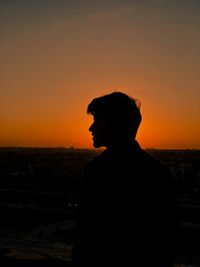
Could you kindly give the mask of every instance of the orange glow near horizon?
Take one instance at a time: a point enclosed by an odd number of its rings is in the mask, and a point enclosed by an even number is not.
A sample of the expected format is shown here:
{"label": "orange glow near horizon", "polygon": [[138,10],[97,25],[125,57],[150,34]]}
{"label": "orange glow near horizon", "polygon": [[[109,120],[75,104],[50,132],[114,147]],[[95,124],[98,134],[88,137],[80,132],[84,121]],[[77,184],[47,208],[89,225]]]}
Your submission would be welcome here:
{"label": "orange glow near horizon", "polygon": [[[93,120],[91,115],[87,115],[83,106],[76,110],[76,114],[67,117],[68,112],[64,112],[56,118],[42,116],[34,118],[27,118],[25,113],[23,119],[21,116],[21,121],[16,120],[8,121],[4,124],[3,131],[1,131],[1,146],[19,146],[32,147],[36,146],[47,147],[71,147],[71,146],[79,148],[92,148],[92,139],[88,129]],[[195,121],[190,121],[190,131],[186,132],[184,125],[184,121],[180,121],[171,114],[167,118],[167,114],[165,114],[147,106],[144,108],[142,103],[141,111],[143,115],[143,119],[136,138],[144,148],[159,148],[178,149],[199,148],[199,136]],[[191,141],[190,132],[193,132],[193,137]]]}
{"label": "orange glow near horizon", "polygon": [[93,98],[115,91],[121,91],[141,101],[141,109],[143,120],[138,132],[137,139],[143,148],[181,149],[200,148],[200,56],[199,52],[200,42],[199,29],[200,25],[199,6],[193,1],[176,3],[170,0],[166,3],[144,1],[137,3],[126,0],[116,1],[92,1],[87,0],[74,3],[66,1],[48,1],[40,5],[38,1],[31,0],[9,5],[6,1],[0,4],[1,27],[3,31],[1,43],[0,80],[0,146],[35,146],[92,148],[92,141],[88,129],[93,117],[86,114],[86,107]]}

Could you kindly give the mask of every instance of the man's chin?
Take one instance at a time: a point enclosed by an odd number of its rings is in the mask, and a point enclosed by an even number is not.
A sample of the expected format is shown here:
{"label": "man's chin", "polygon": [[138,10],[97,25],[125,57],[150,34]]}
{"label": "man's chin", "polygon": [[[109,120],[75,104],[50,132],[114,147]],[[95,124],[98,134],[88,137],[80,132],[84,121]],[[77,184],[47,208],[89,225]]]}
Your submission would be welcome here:
{"label": "man's chin", "polygon": [[99,148],[103,145],[101,145],[95,142],[93,142],[93,147],[95,148]]}
{"label": "man's chin", "polygon": [[99,148],[105,145],[101,144],[103,143],[98,142],[95,140],[93,140],[93,147],[95,148]]}

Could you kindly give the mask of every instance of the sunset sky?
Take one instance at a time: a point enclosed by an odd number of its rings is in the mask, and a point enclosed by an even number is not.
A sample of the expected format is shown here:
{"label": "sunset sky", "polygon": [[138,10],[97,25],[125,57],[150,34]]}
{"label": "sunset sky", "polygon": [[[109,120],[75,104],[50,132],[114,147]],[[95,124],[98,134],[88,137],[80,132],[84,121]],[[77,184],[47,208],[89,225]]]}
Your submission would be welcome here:
{"label": "sunset sky", "polygon": [[92,142],[88,129],[93,117],[86,114],[86,107],[93,98],[115,91],[122,91],[141,101],[141,110],[143,119],[137,138],[143,148],[200,148],[200,0],[194,0],[63,0],[0,0],[0,146],[57,146],[92,147]]}

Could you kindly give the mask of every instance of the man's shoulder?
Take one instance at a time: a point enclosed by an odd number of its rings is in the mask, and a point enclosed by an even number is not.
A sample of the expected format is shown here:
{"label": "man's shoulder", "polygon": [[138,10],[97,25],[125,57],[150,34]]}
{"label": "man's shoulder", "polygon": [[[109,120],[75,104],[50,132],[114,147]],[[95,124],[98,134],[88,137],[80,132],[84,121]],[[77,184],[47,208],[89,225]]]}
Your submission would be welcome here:
{"label": "man's shoulder", "polygon": [[142,149],[141,150],[139,157],[138,155],[138,160],[140,161],[142,166],[147,168],[147,170],[151,170],[155,172],[162,173],[168,175],[170,175],[170,171],[166,164],[158,158],[146,151]]}
{"label": "man's shoulder", "polygon": [[104,166],[104,164],[106,161],[105,151],[104,151],[102,152],[101,152],[94,156],[90,159],[84,164],[84,168],[85,172],[94,170],[95,171],[99,169],[99,167]]}
{"label": "man's shoulder", "polygon": [[94,167],[107,161],[108,159],[107,153],[105,149],[103,152],[101,152],[92,158],[90,160],[86,162],[85,167],[88,168]]}

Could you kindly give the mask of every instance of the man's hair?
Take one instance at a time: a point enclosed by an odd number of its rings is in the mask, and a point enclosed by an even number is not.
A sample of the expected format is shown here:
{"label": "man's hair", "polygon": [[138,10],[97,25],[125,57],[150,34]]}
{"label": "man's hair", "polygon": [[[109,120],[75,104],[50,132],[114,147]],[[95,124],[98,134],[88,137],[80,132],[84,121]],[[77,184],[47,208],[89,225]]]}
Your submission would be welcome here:
{"label": "man's hair", "polygon": [[141,122],[142,118],[140,111],[140,101],[129,96],[121,92],[115,92],[93,99],[87,108],[87,113],[95,116],[99,116],[104,118],[110,125],[114,125],[119,122],[121,123],[124,133],[129,135],[135,137],[139,126]]}

